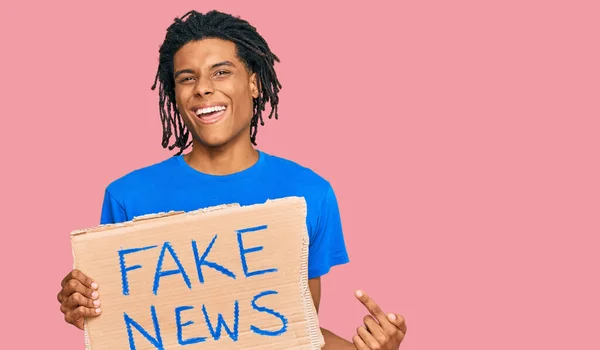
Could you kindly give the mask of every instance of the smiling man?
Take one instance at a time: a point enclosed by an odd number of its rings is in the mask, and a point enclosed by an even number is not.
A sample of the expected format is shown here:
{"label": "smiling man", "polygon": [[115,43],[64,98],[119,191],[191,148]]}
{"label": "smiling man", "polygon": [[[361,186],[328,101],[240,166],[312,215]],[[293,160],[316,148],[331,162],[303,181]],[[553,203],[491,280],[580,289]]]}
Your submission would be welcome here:
{"label": "smiling man", "polygon": [[[160,60],[154,88],[159,85],[159,107],[163,130],[162,146],[179,150],[173,157],[130,173],[111,183],[106,189],[101,218],[101,224],[129,221],[137,216],[159,212],[186,211],[227,203],[246,205],[262,203],[269,199],[296,196],[305,197],[307,204],[307,225],[310,237],[308,274],[310,289],[318,311],[321,292],[321,277],[329,272],[331,268],[349,261],[345,245],[337,200],[329,182],[311,170],[296,163],[255,149],[255,140],[259,124],[263,124],[263,113],[268,102],[272,110],[268,116],[277,118],[278,94],[280,87],[273,64],[279,60],[271,51],[266,42],[247,21],[214,10],[203,15],[192,10],[170,26],[160,50]],[[326,349],[398,349],[407,330],[402,315],[386,314],[364,293],[359,291],[355,294],[368,310],[351,343],[323,328]],[[99,282],[75,269],[63,278],[58,298],[66,321],[83,330],[83,318],[101,315]],[[182,153],[191,146],[191,152]]]}

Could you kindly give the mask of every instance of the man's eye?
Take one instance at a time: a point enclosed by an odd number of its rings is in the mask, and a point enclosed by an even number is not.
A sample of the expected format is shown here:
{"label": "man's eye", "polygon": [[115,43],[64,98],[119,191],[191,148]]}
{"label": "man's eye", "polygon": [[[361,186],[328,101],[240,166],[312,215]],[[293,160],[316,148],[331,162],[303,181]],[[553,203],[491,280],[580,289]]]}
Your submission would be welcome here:
{"label": "man's eye", "polygon": [[193,77],[184,77],[180,79],[179,82],[182,83],[188,82],[194,79]]}
{"label": "man's eye", "polygon": [[227,71],[220,70],[222,71],[218,71],[214,74],[218,76],[229,74],[229,72]]}

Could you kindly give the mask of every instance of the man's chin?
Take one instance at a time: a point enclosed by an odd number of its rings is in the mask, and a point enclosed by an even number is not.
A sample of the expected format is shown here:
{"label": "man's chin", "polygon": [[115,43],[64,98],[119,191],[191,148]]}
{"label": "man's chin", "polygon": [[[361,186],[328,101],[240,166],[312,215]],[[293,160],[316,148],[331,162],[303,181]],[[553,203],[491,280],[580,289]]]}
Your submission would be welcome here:
{"label": "man's chin", "polygon": [[233,143],[233,137],[222,135],[221,136],[217,135],[208,135],[206,136],[200,135],[194,138],[194,145],[206,148],[221,148],[229,144]]}
{"label": "man's chin", "polygon": [[230,130],[218,130],[222,132],[218,132],[214,131],[209,133],[205,132],[197,132],[193,133],[194,140],[194,144],[200,147],[209,148],[220,148],[234,144],[245,143],[245,138],[247,138],[249,143],[250,136],[249,128],[237,132],[233,132]]}

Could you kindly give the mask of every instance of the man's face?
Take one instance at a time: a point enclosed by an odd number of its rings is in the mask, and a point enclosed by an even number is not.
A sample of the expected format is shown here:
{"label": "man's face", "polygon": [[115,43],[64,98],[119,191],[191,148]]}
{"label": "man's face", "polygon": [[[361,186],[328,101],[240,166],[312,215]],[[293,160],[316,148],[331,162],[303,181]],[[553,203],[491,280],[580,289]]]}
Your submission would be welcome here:
{"label": "man's face", "polygon": [[178,109],[186,125],[197,142],[210,147],[221,146],[235,140],[246,138],[250,139],[250,124],[253,113],[253,98],[258,97],[258,87],[255,74],[249,74],[244,64],[236,55],[236,47],[233,42],[210,38],[188,43],[178,50],[174,56],[174,76],[176,101]]}

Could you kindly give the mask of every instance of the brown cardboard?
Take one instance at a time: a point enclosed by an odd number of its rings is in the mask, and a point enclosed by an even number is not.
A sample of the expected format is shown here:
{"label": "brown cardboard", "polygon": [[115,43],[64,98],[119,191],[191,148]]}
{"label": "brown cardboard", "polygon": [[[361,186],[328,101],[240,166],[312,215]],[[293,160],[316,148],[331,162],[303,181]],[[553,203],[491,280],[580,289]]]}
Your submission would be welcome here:
{"label": "brown cardboard", "polygon": [[[100,316],[87,319],[85,326],[87,350],[155,349],[320,349],[324,344],[307,279],[309,240],[306,225],[306,203],[304,198],[289,197],[251,206],[224,205],[186,213],[177,212],[150,215],[128,222],[72,232],[71,238],[74,257],[74,267],[98,281],[102,312]],[[220,272],[204,263],[200,265],[204,283],[200,282],[196,261],[215,263],[230,271]],[[154,345],[137,330],[133,322],[139,324],[149,335],[157,340]],[[283,328],[282,316],[287,320],[286,328],[278,335],[263,335],[260,331],[275,332]],[[154,325],[151,311],[154,306],[160,336],[159,341]],[[130,344],[126,319],[134,321],[129,323],[134,344]],[[235,300],[238,304],[238,327],[235,333]],[[263,228],[241,234],[236,231],[253,227]],[[187,279],[178,267],[174,255],[179,260]],[[123,271],[119,251],[131,250],[123,254]],[[203,255],[213,240],[215,240],[204,260]],[[178,333],[184,342],[191,341],[186,346],[179,343]],[[200,337],[206,340],[193,343],[190,339]],[[227,330],[237,335],[237,340],[232,340]],[[227,326],[219,325],[219,313]],[[247,269],[245,274],[242,262],[245,258]],[[158,259],[164,253],[161,267]],[[130,249],[153,247],[135,251]],[[254,274],[262,270],[268,272],[261,274]],[[127,284],[123,283],[124,270]],[[179,310],[180,320],[175,316]],[[209,318],[206,323],[205,311]],[[216,334],[211,334],[210,326]]]}

